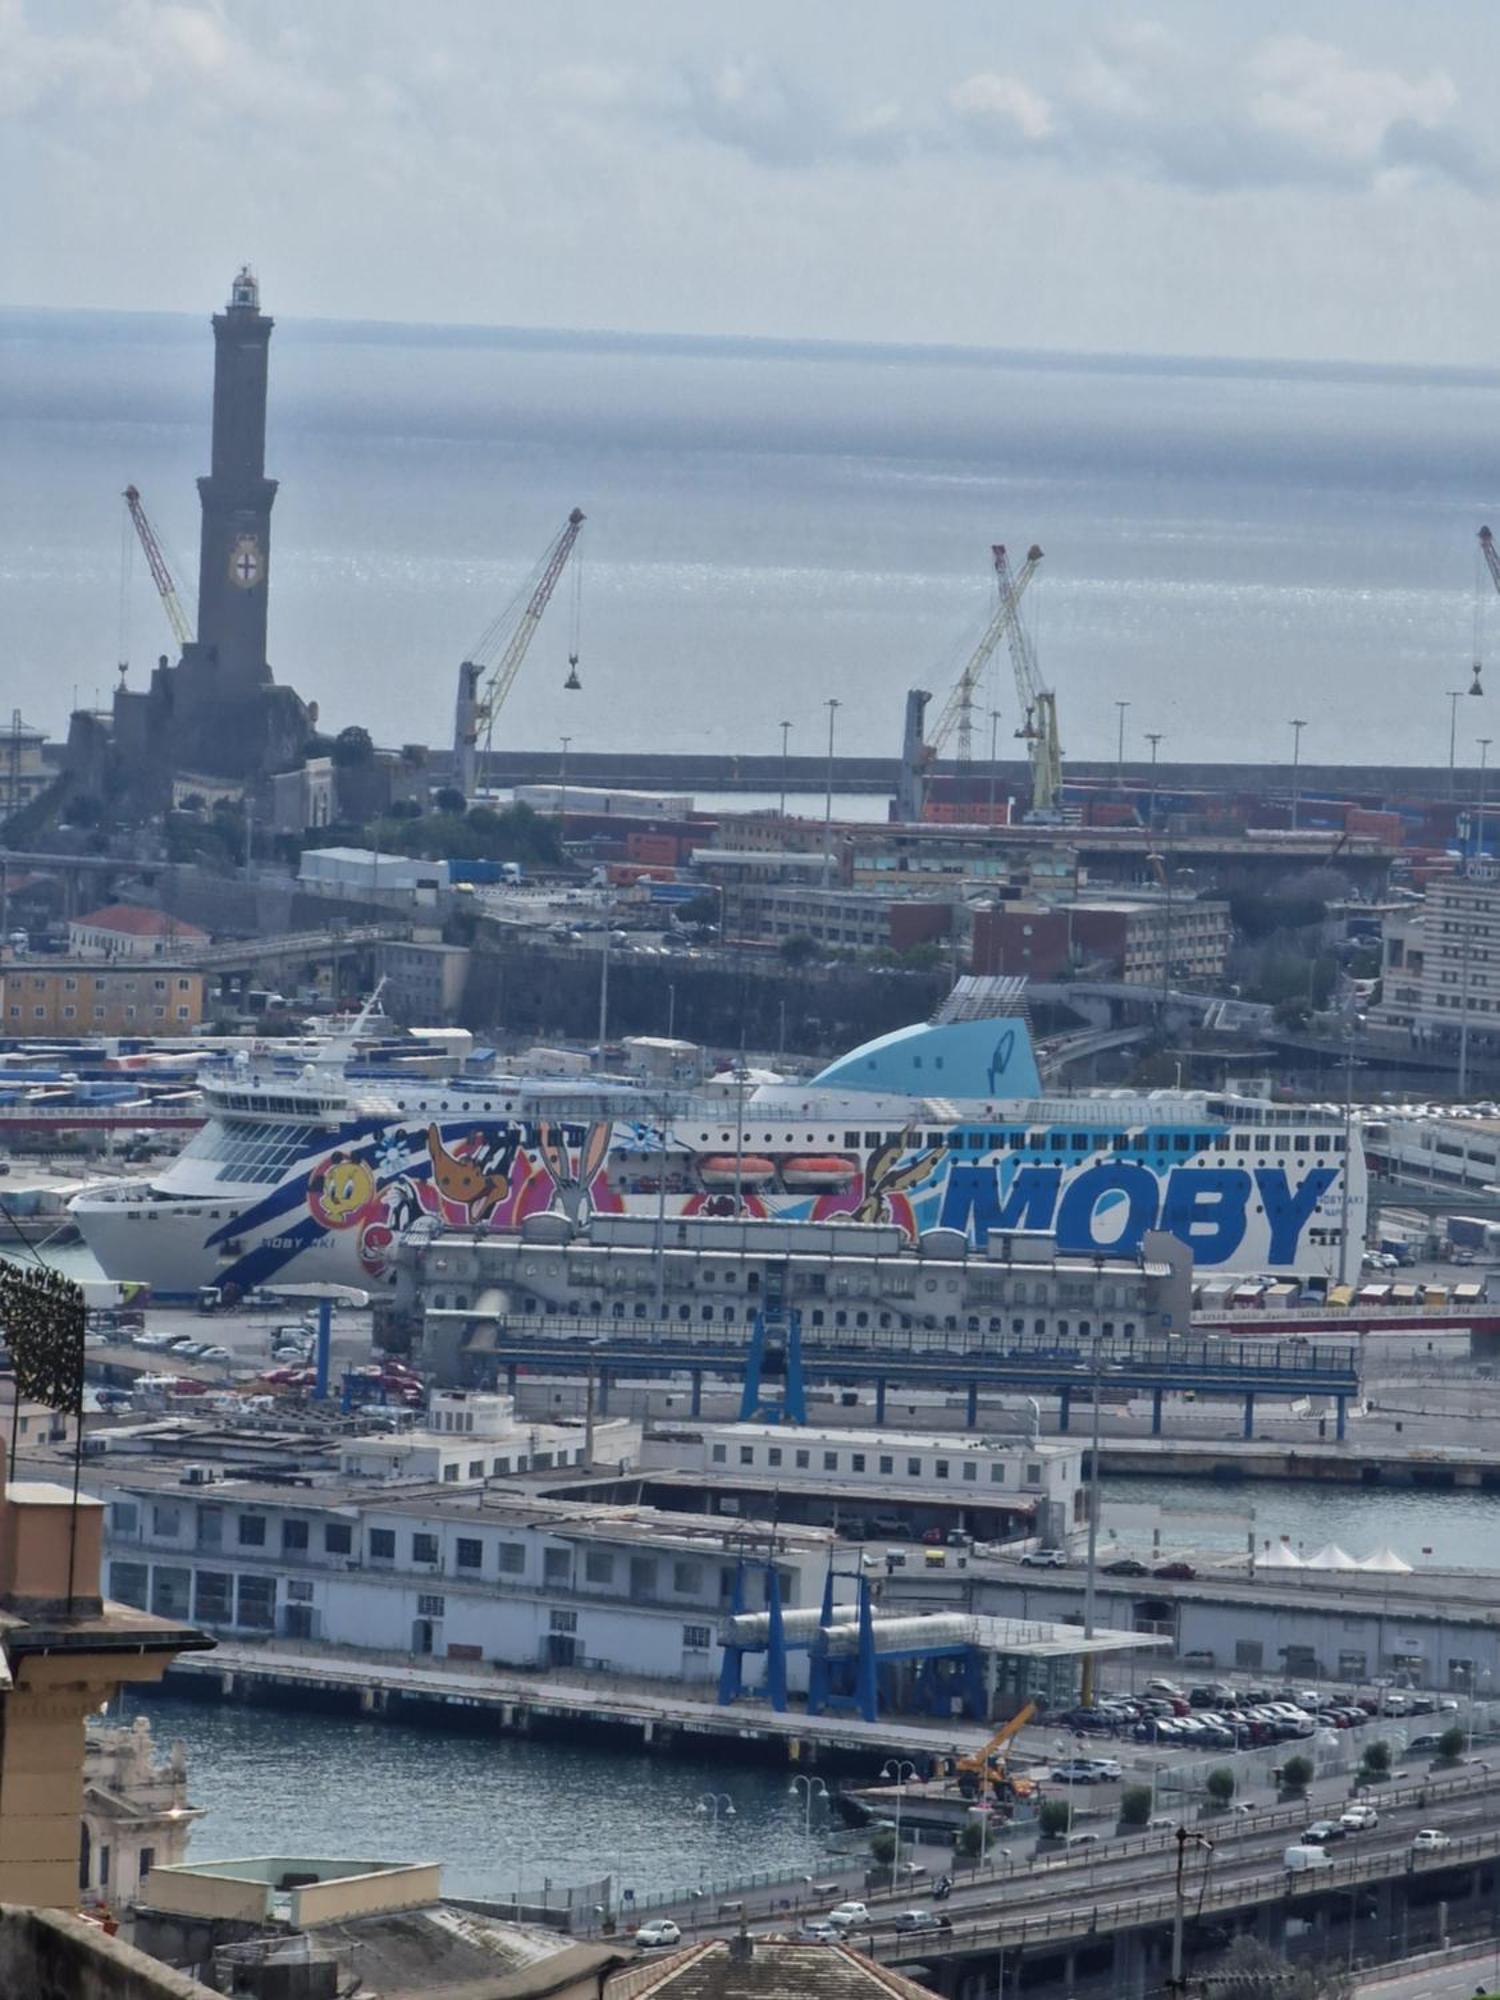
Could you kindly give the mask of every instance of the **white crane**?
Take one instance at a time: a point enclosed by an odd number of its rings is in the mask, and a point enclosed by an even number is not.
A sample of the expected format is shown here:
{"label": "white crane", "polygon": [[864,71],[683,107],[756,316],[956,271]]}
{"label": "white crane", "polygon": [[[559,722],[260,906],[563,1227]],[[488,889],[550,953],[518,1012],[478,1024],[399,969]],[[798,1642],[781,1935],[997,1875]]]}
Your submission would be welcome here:
{"label": "white crane", "polygon": [[[575,507],[519,593],[485,630],[460,667],[455,712],[454,748],[455,782],[468,800],[475,787],[481,735],[486,753],[491,745],[494,719],[508,695],[543,614],[576,543],[586,516]],[[578,690],[577,601],[570,651],[570,672],[564,687]]]}
{"label": "white crane", "polygon": [[[1043,685],[1031,643],[1017,614],[1019,576],[1012,579],[1004,546],[993,551],[1002,602],[1011,611],[1005,629],[1014,668],[1018,699],[1023,715],[1022,725],[1014,733],[1028,745],[1032,783],[1031,818],[1039,819],[1056,815],[1061,793],[1061,748],[1059,743],[1055,694]],[[1027,556],[1027,570],[1042,553],[1034,547]]]}
{"label": "white crane", "polygon": [[[1032,545],[1020,570],[1011,578],[1009,599],[1003,586],[996,609],[948,697],[933,732],[929,748],[931,761],[939,758],[953,734],[957,734],[957,759],[964,764],[972,759],[974,700],[981,676],[997,646],[1015,618],[1015,610],[1044,554],[1039,546]],[[991,549],[997,575],[1001,575],[1006,550],[998,544]]]}

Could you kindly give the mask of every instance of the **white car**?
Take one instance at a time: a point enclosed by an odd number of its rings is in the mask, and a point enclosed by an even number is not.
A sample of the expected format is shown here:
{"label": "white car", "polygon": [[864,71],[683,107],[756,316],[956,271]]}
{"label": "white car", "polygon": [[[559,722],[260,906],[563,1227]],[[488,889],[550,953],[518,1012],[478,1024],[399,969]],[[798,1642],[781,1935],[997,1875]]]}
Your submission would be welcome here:
{"label": "white car", "polygon": [[1339,1823],[1349,1832],[1360,1832],[1373,1830],[1379,1825],[1378,1814],[1374,1807],[1363,1804],[1356,1804],[1346,1809],[1341,1815]]}
{"label": "white car", "polygon": [[839,1929],[826,1919],[814,1918],[801,1923],[797,1932],[798,1940],[803,1942],[827,1944],[837,1942],[841,1934]]}
{"label": "white car", "polygon": [[1444,1850],[1451,1846],[1450,1836],[1441,1830],[1430,1828],[1418,1829],[1411,1840],[1411,1852],[1432,1852]]}
{"label": "white car", "polygon": [[1069,1558],[1065,1551],[1058,1549],[1035,1549],[1025,1552],[1020,1559],[1022,1566],[1057,1568],[1065,1568],[1069,1566]]}
{"label": "white car", "polygon": [[848,1900],[841,1903],[828,1913],[827,1921],[841,1933],[857,1926],[868,1926],[869,1914],[865,1902],[857,1900]]}
{"label": "white car", "polygon": [[639,1949],[663,1949],[675,1946],[681,1942],[681,1931],[676,1922],[669,1919],[658,1919],[642,1924],[635,1933],[635,1943]]}

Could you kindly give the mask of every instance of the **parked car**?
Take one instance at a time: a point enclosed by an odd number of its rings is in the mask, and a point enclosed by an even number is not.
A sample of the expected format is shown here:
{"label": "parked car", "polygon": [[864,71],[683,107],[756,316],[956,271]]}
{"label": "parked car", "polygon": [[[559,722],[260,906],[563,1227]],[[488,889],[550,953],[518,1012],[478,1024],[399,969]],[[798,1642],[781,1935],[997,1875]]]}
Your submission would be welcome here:
{"label": "parked car", "polygon": [[1418,1829],[1411,1840],[1411,1851],[1416,1852],[1431,1852],[1445,1850],[1451,1846],[1450,1836],[1441,1830],[1430,1828]]}
{"label": "parked car", "polygon": [[1060,1764],[1052,1770],[1051,1777],[1054,1782],[1065,1784],[1091,1784],[1104,1781],[1094,1762],[1084,1759],[1074,1759]]}
{"label": "parked car", "polygon": [[1022,1566],[1050,1568],[1063,1568],[1068,1567],[1069,1558],[1062,1549],[1033,1549],[1024,1553],[1020,1559]]}
{"label": "parked car", "polygon": [[639,1949],[666,1949],[678,1945],[681,1940],[681,1930],[675,1921],[663,1918],[649,1921],[641,1925],[635,1933],[635,1943]]}

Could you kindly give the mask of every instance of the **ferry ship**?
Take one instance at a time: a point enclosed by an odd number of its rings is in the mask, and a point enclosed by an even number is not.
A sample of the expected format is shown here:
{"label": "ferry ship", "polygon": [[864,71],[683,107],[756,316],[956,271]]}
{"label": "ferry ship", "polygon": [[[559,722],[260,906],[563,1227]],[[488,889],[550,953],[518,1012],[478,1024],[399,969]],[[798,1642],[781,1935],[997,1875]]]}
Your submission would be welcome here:
{"label": "ferry ship", "polygon": [[803,1083],[736,1078],[691,1096],[615,1079],[412,1074],[353,1059],[354,1036],[338,1037],[294,1069],[239,1055],[207,1061],[198,1074],[207,1122],[164,1172],[92,1186],[71,1203],[80,1231],[108,1277],[146,1282],[161,1297],[217,1286],[231,1297],[280,1282],[336,1282],[378,1291],[395,1283],[395,1246],[415,1223],[461,1230],[515,1230],[529,1215],[555,1210],[579,1227],[594,1213],[896,1222],[913,1240],[930,1228],[959,1229],[980,1244],[992,1228],[1051,1232],[1061,1253],[1134,1254],[1150,1229],[1177,1235],[1204,1271],[1339,1277],[1342,1244],[1363,1242],[1367,1180],[1358,1130],[1341,1112],[1216,1091],[1045,1093],[1016,982],[963,980],[933,1018],[865,1043]]}

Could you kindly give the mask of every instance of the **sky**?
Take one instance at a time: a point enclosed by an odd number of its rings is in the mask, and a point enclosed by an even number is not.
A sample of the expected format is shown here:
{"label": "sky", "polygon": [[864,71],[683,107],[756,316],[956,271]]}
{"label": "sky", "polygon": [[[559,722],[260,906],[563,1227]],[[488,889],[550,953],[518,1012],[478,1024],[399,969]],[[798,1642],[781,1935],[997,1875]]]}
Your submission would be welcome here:
{"label": "sky", "polygon": [[1125,0],[761,0],[735,7],[682,0],[200,0],[0,0],[0,305],[202,311],[241,259],[258,267],[270,309],[287,316],[1269,358],[1489,365],[1500,326],[1500,26],[1491,0],[1130,4]]}

